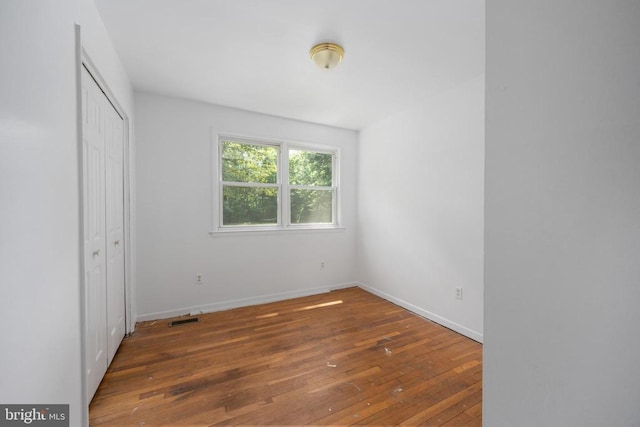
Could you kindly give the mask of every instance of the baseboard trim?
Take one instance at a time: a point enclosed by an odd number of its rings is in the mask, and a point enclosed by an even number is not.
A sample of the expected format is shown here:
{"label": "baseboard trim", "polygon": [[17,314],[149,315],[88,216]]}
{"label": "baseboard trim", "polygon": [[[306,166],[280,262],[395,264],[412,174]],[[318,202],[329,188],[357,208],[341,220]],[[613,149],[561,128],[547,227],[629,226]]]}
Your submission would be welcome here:
{"label": "baseboard trim", "polygon": [[483,344],[483,334],[452,321],[408,302],[360,282],[356,282],[357,286],[369,292],[408,310],[418,315],[428,319],[443,326],[461,334],[478,342]]}
{"label": "baseboard trim", "polygon": [[188,307],[172,310],[143,314],[136,316],[136,322],[165,319],[185,315],[195,315],[208,313],[255,305],[281,301],[289,299],[327,293],[335,290],[358,286],[360,286],[355,282],[346,283],[314,288],[283,292],[263,295],[255,297],[224,301],[217,303]]}

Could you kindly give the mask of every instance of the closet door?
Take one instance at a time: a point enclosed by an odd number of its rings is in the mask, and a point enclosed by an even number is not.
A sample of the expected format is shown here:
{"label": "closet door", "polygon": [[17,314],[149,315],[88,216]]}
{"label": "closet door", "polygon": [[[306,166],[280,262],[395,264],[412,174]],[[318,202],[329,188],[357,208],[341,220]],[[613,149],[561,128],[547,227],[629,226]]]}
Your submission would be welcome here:
{"label": "closet door", "polygon": [[106,266],[105,187],[105,135],[104,120],[105,110],[104,95],[87,71],[83,67],[82,76],[83,190],[84,210],[84,271],[85,293],[85,340],[88,393],[89,399],[93,396],[108,366],[106,309],[107,310]]}
{"label": "closet door", "polygon": [[82,67],[83,167],[85,298],[85,328],[88,399],[93,397],[125,334],[125,293],[124,210],[124,122],[88,71]]}
{"label": "closet door", "polygon": [[110,364],[125,334],[125,301],[124,214],[124,199],[123,162],[124,128],[122,119],[110,105],[105,114],[106,176],[106,225],[107,234],[106,247],[107,269],[107,291],[108,363]]}

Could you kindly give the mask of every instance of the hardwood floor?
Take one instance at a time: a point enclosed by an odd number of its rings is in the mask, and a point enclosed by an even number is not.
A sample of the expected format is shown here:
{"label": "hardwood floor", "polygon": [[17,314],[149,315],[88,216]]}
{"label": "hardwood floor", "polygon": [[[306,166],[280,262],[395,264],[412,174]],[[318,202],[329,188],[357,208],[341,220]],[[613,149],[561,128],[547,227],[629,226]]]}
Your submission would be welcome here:
{"label": "hardwood floor", "polygon": [[139,323],[133,336],[125,339],[90,405],[91,426],[162,425],[199,426],[220,424],[241,425],[397,425],[481,425],[482,369],[482,345],[358,288],[350,288],[320,295],[202,315],[199,322],[169,328],[167,320]]}

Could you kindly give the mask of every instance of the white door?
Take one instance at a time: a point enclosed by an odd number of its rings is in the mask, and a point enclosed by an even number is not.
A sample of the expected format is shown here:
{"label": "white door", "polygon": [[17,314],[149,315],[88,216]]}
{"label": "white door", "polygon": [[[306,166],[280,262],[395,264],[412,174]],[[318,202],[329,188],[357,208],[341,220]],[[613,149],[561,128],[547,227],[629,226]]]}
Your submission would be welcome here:
{"label": "white door", "polygon": [[125,334],[125,298],[124,207],[124,125],[122,119],[84,66],[82,70],[83,166],[85,297],[85,328],[88,400],[93,397]]}
{"label": "white door", "polygon": [[110,364],[125,334],[125,290],[124,267],[125,263],[124,254],[124,199],[123,160],[124,132],[123,121],[113,108],[108,108],[105,115],[106,177],[106,216],[107,236],[106,247],[107,269],[107,289],[108,363]]}
{"label": "white door", "polygon": [[106,299],[105,202],[105,172],[104,113],[105,105],[102,99],[104,95],[87,71],[83,68],[82,80],[83,152],[83,182],[84,218],[85,329],[87,374],[88,393],[90,399],[93,396],[108,366],[106,309]]}

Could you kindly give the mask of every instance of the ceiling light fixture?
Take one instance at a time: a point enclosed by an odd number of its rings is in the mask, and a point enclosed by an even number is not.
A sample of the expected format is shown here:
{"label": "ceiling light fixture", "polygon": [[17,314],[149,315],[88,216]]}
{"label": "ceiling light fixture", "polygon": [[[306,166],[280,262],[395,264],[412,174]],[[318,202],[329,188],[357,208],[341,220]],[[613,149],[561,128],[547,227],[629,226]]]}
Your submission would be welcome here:
{"label": "ceiling light fixture", "polygon": [[312,60],[320,67],[325,69],[329,69],[333,68],[340,63],[344,56],[344,49],[339,45],[332,43],[321,43],[312,47],[309,53]]}

